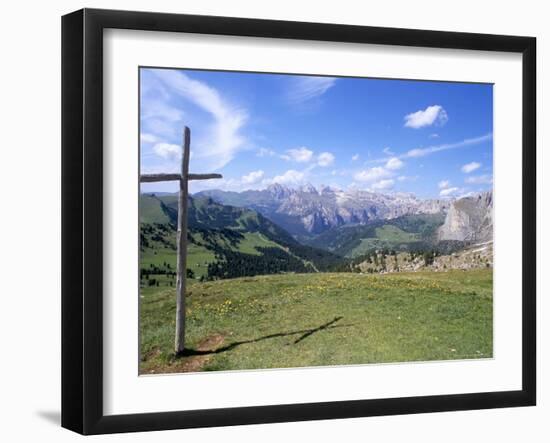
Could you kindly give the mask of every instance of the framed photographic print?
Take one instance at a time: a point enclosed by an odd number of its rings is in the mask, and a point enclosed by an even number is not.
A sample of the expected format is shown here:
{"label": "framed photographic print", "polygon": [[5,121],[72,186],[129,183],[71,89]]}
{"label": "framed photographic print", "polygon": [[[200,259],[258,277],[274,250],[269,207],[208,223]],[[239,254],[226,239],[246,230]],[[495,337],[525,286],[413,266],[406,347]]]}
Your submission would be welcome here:
{"label": "framed photographic print", "polygon": [[536,398],[535,287],[536,230],[535,85],[535,38],[231,18],[85,9],[62,17],[63,188],[62,426],[84,434],[93,434],[535,405]]}

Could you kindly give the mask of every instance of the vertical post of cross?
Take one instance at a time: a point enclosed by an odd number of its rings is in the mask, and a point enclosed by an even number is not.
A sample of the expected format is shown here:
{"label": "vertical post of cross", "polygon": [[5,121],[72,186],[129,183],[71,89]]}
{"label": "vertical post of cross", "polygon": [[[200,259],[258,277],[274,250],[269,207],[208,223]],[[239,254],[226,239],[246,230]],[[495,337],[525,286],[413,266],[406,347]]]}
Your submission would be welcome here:
{"label": "vertical post of cross", "polygon": [[181,176],[178,200],[177,248],[178,252],[177,259],[176,301],[176,321],[175,344],[175,353],[179,354],[183,353],[185,341],[185,298],[186,284],[187,262],[187,226],[188,222],[187,218],[188,198],[188,180],[190,149],[190,129],[185,125],[183,136],[183,149],[181,163]]}

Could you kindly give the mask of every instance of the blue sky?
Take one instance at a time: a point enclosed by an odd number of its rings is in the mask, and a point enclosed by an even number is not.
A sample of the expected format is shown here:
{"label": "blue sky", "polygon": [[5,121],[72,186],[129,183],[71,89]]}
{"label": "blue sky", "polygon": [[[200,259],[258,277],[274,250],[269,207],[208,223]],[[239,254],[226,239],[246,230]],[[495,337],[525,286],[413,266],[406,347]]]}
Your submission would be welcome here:
{"label": "blue sky", "polygon": [[[191,183],[190,192],[211,188],[239,191],[264,188],[275,182],[295,187],[302,184],[327,185],[340,189],[357,188],[387,193],[411,192],[422,198],[456,197],[492,188],[493,169],[493,85],[458,83],[355,78],[341,78],[229,72],[142,68],[140,72],[140,139],[141,173],[178,171],[183,125],[190,126],[192,135],[190,173],[220,172],[224,179]],[[142,191],[176,191],[176,183],[142,184]]]}

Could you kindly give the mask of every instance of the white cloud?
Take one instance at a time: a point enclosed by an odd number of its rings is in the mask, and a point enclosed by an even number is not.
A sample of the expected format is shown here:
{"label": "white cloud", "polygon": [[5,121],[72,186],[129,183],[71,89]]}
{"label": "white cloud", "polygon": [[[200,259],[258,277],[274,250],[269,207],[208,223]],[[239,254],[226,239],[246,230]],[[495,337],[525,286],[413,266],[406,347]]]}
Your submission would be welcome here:
{"label": "white cloud", "polygon": [[467,164],[466,164],[461,167],[461,171],[464,173],[470,173],[476,170],[481,167],[481,163],[475,162],[471,162]]}
{"label": "white cloud", "polygon": [[[173,162],[165,162],[161,164],[157,164],[153,166],[142,166],[140,172],[142,174],[149,174],[170,173],[180,173],[181,169],[179,168],[177,163]],[[149,183],[144,183],[144,185],[149,185]],[[171,182],[166,182],[169,183]]]}
{"label": "white cloud", "polygon": [[352,161],[357,161],[359,158],[360,157],[359,154],[356,154],[351,157]]}
{"label": "white cloud", "polygon": [[371,185],[371,189],[376,190],[384,190],[392,188],[394,184],[394,180],[392,179],[385,179],[377,182]]}
{"label": "white cloud", "polygon": [[176,137],[181,137],[181,125],[174,125],[174,124],[161,119],[156,118],[152,118],[147,121],[147,130],[158,139],[172,139]]}
{"label": "white cloud", "polygon": [[246,140],[241,131],[247,120],[247,113],[243,110],[230,105],[220,94],[217,90],[202,82],[191,78],[184,73],[166,69],[157,69],[152,71],[164,84],[183,97],[213,116],[213,122],[200,132],[201,136],[194,144],[195,152],[201,160],[201,166],[211,169],[219,169],[231,161],[239,150],[243,149]]}
{"label": "white cloud", "polygon": [[404,117],[405,121],[405,127],[416,128],[414,129],[421,128],[426,126],[430,126],[435,123],[440,125],[444,125],[448,121],[448,117],[447,113],[443,107],[439,105],[428,106],[425,110],[420,110],[416,112],[409,114]]}
{"label": "white cloud", "polygon": [[354,180],[356,181],[365,183],[376,182],[372,187],[374,189],[383,189],[379,186],[389,186],[390,180],[393,187],[394,181],[389,179],[395,175],[395,171],[402,168],[405,164],[398,157],[392,157],[386,161],[386,165],[369,168],[359,171],[354,174]]}
{"label": "white cloud", "polygon": [[286,151],[287,154],[280,156],[285,160],[290,161],[294,161],[300,163],[304,163],[308,162],[312,159],[313,155],[313,151],[312,151],[305,147],[302,147],[294,149],[290,149]]}
{"label": "white cloud", "polygon": [[374,182],[390,176],[392,174],[388,170],[382,167],[374,167],[370,168],[357,172],[354,176],[354,180],[361,182]]}
{"label": "white cloud", "polygon": [[397,170],[403,167],[404,166],[404,162],[400,160],[400,159],[396,157],[391,157],[386,163],[385,167],[390,170]]}
{"label": "white cloud", "polygon": [[173,144],[165,143],[158,143],[153,146],[153,152],[160,157],[169,160],[176,160],[180,159],[181,155],[181,147],[177,145]]}
{"label": "white cloud", "polygon": [[335,158],[335,157],[332,153],[328,152],[324,152],[318,155],[317,161],[319,166],[324,167],[329,166],[334,162]]}
{"label": "white cloud", "polygon": [[493,177],[490,175],[480,175],[478,176],[472,176],[465,178],[465,182],[469,184],[492,184],[493,182]]}
{"label": "white cloud", "polygon": [[259,157],[271,157],[276,155],[275,151],[274,151],[271,149],[261,147],[263,148],[258,149],[257,153],[255,154]]}
{"label": "white cloud", "polygon": [[395,155],[393,151],[391,151],[390,147],[386,147],[382,149],[383,153],[389,156],[391,156]]}
{"label": "white cloud", "polygon": [[439,134],[435,133],[433,133],[429,135],[429,138],[439,138]]}
{"label": "white cloud", "polygon": [[463,193],[462,193],[456,197],[459,199],[467,197],[470,197],[478,195],[478,193],[474,191],[470,191],[466,192],[466,190],[463,190]]}
{"label": "white cloud", "polygon": [[445,189],[450,188],[451,184],[452,183],[448,180],[443,180],[438,183],[439,190],[440,189]]}
{"label": "white cloud", "polygon": [[264,175],[264,171],[262,170],[256,170],[258,171],[253,171],[246,175],[242,176],[241,180],[243,184],[252,184],[257,182],[262,179]]}
{"label": "white cloud", "polygon": [[289,101],[296,104],[305,102],[312,99],[320,96],[327,92],[334,85],[337,79],[329,77],[323,77],[301,76],[302,77],[292,78],[290,86],[287,95]]}
{"label": "white cloud", "polygon": [[296,184],[302,183],[305,177],[305,173],[299,171],[293,170],[287,170],[284,174],[273,177],[271,180],[265,180],[266,184],[272,183],[287,184],[291,185]]}
{"label": "white cloud", "polygon": [[441,190],[439,195],[443,197],[447,197],[455,195],[462,192],[462,191],[460,188],[456,187],[448,187],[450,188],[445,188]]}
{"label": "white cloud", "polygon": [[141,133],[140,136],[140,141],[143,143],[156,143],[160,141],[158,137],[152,134],[148,133]]}

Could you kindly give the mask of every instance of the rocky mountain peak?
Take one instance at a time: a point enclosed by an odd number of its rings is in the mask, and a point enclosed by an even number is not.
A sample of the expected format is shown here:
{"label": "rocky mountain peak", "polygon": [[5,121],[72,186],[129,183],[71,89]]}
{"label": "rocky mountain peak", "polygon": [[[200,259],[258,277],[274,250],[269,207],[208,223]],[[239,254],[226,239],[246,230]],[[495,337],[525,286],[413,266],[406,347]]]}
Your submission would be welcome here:
{"label": "rocky mountain peak", "polygon": [[285,186],[278,183],[274,183],[269,185],[266,189],[273,197],[279,200],[286,198],[288,198],[293,192],[291,189]]}
{"label": "rocky mountain peak", "polygon": [[330,186],[326,185],[322,185],[319,190],[319,194],[322,195],[329,194],[333,194],[338,191]]}
{"label": "rocky mountain peak", "polygon": [[454,240],[478,242],[483,242],[492,240],[493,228],[493,195],[491,191],[472,196],[461,198],[452,202],[448,211],[444,224],[439,228],[438,237],[441,240]]}
{"label": "rocky mountain peak", "polygon": [[318,192],[316,188],[310,183],[308,183],[299,187],[299,191],[303,193],[316,194],[318,194]]}

